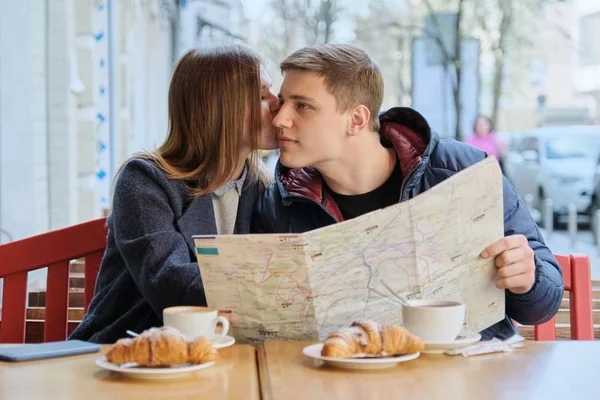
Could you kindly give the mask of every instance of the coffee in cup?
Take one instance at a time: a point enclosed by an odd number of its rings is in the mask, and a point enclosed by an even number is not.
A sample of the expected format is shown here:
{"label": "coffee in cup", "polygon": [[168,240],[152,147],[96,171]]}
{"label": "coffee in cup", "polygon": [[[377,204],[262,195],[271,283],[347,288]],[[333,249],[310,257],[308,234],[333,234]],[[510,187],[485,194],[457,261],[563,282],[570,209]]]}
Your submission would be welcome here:
{"label": "coffee in cup", "polygon": [[[218,315],[218,311],[212,308],[197,306],[178,306],[176,307],[168,307],[163,310],[163,319],[164,325],[174,327],[183,334],[190,337],[195,337],[202,336],[207,338],[212,341],[217,341],[225,336],[229,330],[229,321],[225,318]],[[222,326],[221,332],[217,333],[217,328],[220,323]]]}
{"label": "coffee in cup", "polygon": [[414,334],[418,336],[425,342],[450,342],[454,341],[462,329],[466,316],[466,307],[464,303],[456,301],[434,300],[409,300],[407,305],[402,305],[402,317],[404,327]]}

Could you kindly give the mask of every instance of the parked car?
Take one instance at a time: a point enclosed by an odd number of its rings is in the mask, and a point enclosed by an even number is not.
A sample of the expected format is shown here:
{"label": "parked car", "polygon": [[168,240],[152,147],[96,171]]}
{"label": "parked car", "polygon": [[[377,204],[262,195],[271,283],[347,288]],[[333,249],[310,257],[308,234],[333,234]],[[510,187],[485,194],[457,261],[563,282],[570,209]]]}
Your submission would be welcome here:
{"label": "parked car", "polygon": [[519,194],[523,199],[528,194],[533,195],[533,205],[541,211],[545,198],[553,199],[555,218],[567,214],[569,205],[574,204],[577,208],[578,213],[585,213],[589,212],[594,190],[594,180],[600,149],[600,127],[592,126],[554,126],[538,128],[524,134],[514,149],[508,152],[505,158],[505,172]]}
{"label": "parked car", "polygon": [[591,204],[589,210],[591,225],[592,229],[591,229],[595,236],[599,234],[596,230],[598,227],[598,222],[596,218],[596,211],[600,209],[600,154],[596,161],[594,172],[594,180],[593,187],[594,187],[592,195]]}

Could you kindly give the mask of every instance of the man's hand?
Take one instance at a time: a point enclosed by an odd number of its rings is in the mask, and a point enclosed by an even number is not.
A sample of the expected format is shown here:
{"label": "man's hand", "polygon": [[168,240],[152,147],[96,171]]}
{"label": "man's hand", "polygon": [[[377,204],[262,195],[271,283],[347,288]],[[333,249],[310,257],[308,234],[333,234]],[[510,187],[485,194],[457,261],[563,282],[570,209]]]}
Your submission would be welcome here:
{"label": "man's hand", "polygon": [[520,294],[528,292],[535,282],[535,269],[534,252],[529,246],[527,238],[522,235],[513,235],[501,239],[489,246],[481,253],[481,257],[486,259],[495,258],[495,264],[498,268],[497,273],[496,287],[503,289],[507,289],[516,294]]}

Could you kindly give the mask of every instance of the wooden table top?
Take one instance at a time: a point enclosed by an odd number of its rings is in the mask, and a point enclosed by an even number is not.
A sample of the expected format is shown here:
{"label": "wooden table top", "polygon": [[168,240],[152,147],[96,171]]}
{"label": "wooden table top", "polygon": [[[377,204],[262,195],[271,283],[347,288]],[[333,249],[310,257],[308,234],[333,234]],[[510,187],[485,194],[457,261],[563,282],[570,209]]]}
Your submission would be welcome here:
{"label": "wooden table top", "polygon": [[138,380],[124,377],[96,366],[95,361],[111,347],[103,346],[101,353],[18,363],[0,362],[0,399],[36,399],[41,398],[64,399],[125,399],[132,400],[146,398],[167,398],[180,399],[184,398],[219,399],[260,399],[255,349],[247,345],[234,345],[220,350],[216,363],[211,367],[197,371],[187,377],[165,380]]}
{"label": "wooden table top", "polygon": [[600,359],[600,342],[585,341],[533,342],[527,341],[524,347],[509,353],[498,353],[468,357],[424,354],[415,360],[406,362],[389,369],[368,371],[336,369],[302,355],[302,349],[311,343],[293,342],[266,342],[258,351],[262,398],[266,400],[337,398],[348,400],[354,399],[385,400],[400,398],[429,399],[491,399],[600,399],[600,366],[595,365]]}

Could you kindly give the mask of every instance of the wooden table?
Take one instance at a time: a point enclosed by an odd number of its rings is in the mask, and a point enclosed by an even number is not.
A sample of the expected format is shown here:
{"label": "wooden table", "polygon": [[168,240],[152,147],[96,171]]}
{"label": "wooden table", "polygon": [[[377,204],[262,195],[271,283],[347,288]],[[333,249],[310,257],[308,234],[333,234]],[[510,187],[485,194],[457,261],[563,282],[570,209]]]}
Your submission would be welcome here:
{"label": "wooden table", "polygon": [[[125,399],[132,400],[149,398],[198,399],[260,399],[255,349],[247,345],[235,345],[219,350],[217,362],[213,366],[196,372],[184,378],[154,381],[129,379],[112,372],[102,369],[95,365],[95,360],[100,357],[101,353],[45,360],[15,363],[0,362],[0,399],[39,399],[43,398],[60,399]],[[108,351],[109,346],[103,346],[102,352]]]}
{"label": "wooden table", "polygon": [[264,400],[337,398],[346,400],[435,399],[484,399],[488,400],[503,399],[600,399],[600,368],[598,364],[600,359],[600,342],[567,341],[553,342],[528,342],[525,347],[510,353],[499,353],[469,357],[437,355],[421,355],[418,359],[400,364],[390,369],[365,371],[336,369],[322,365],[320,361],[313,360],[303,355],[301,350],[310,343],[286,342],[266,342],[258,351],[262,395]]}

